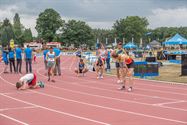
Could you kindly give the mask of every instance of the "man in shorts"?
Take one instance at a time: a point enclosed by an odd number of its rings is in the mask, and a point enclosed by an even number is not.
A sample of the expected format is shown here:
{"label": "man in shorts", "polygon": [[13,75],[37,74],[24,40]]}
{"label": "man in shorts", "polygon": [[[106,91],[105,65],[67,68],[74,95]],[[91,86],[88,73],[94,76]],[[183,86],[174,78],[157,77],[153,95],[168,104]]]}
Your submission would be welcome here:
{"label": "man in shorts", "polygon": [[60,62],[61,54],[61,50],[60,49],[55,47],[56,48],[53,48],[54,53],[55,52],[56,59],[55,57],[55,62],[54,75],[55,75],[59,74],[57,75],[61,76],[61,64],[60,66],[61,60]]}
{"label": "man in shorts", "polygon": [[[54,74],[54,70],[55,66],[56,55],[52,47],[51,47],[49,51],[46,56],[47,61],[48,73],[48,81],[50,81],[52,75],[53,78]],[[55,82],[53,79],[52,82]]]}
{"label": "man in shorts", "polygon": [[16,84],[16,88],[19,90],[31,89],[40,88],[44,88],[44,83],[40,81],[40,82],[35,81],[37,80],[37,79],[36,75],[34,73],[31,73],[27,74],[21,77],[17,83]]}
{"label": "man in shorts", "polygon": [[122,42],[118,42],[117,46],[117,50],[116,48],[113,52],[112,50],[111,56],[116,60],[115,66],[116,65],[117,76],[118,80],[117,83],[121,83],[122,81],[120,79],[120,64],[123,64],[124,60],[120,60],[120,58],[113,57],[113,55],[116,55],[125,54],[125,49],[124,51]]}

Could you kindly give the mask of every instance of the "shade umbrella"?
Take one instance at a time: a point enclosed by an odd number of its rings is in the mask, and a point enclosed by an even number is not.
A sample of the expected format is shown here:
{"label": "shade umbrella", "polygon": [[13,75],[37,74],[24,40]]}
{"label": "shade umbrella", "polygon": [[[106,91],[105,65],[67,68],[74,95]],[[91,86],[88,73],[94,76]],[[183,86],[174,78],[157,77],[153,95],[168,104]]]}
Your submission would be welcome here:
{"label": "shade umbrella", "polygon": [[134,43],[131,42],[127,43],[127,44],[123,46],[123,48],[128,49],[136,49],[137,47]]}
{"label": "shade umbrella", "polygon": [[177,33],[177,34],[167,41],[163,42],[163,44],[168,45],[177,45],[182,44],[180,45],[187,44],[187,39],[186,39]]}
{"label": "shade umbrella", "polygon": [[152,48],[160,48],[161,47],[161,43],[155,40],[153,40],[153,41],[149,43],[149,46]]}

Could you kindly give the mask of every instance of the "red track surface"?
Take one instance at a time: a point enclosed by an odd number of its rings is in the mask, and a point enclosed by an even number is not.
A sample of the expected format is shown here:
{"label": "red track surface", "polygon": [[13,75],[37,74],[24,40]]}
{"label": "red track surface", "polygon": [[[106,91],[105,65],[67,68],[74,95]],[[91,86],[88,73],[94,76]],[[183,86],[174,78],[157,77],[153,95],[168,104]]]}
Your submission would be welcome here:
{"label": "red track surface", "polygon": [[[175,85],[153,81],[139,80],[135,80],[135,84],[134,91],[130,93],[125,91],[120,91],[116,89],[120,86],[116,82],[116,78],[112,76],[107,76],[101,80],[97,80],[94,73],[89,73],[84,77],[75,77],[75,74],[73,73],[75,58],[71,57],[63,57],[62,62],[62,67],[63,76],[55,76],[56,82],[54,83],[47,82],[43,62],[41,60],[37,64],[33,64],[34,72],[38,75],[38,80],[42,80],[46,83],[46,87],[42,89],[19,91],[15,90],[15,82],[19,79],[20,75],[18,74],[4,74],[1,71],[0,77],[0,125],[14,125],[25,124],[23,125],[31,124],[36,125],[40,124],[45,125],[57,124],[62,125],[187,125],[187,85]],[[4,70],[3,69],[4,64],[0,64],[0,71]]]}

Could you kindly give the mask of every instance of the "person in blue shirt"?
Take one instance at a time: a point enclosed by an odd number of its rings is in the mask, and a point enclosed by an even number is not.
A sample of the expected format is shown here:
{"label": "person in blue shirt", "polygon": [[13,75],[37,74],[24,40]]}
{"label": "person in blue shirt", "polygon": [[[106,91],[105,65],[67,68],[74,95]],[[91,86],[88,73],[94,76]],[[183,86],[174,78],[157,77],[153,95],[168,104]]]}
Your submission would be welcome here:
{"label": "person in blue shirt", "polygon": [[14,54],[15,54],[14,50],[11,48],[9,48],[9,54],[8,52],[9,57],[10,67],[10,71],[12,74],[12,65],[14,69],[15,74],[16,73],[15,62],[15,58]]}
{"label": "person in blue shirt", "polygon": [[45,69],[47,70],[47,63],[46,56],[49,51],[47,47],[48,46],[44,46],[43,54],[44,58]]}
{"label": "person in blue shirt", "polygon": [[17,63],[16,68],[18,74],[18,69],[20,74],[21,73],[23,72],[21,72],[22,62],[22,50],[19,45],[15,50],[16,54]]}
{"label": "person in blue shirt", "polygon": [[53,74],[57,75],[58,73],[59,77],[61,75],[61,71],[60,62],[61,50],[58,48],[54,48],[53,50],[55,53],[56,59],[55,72],[54,70],[55,73]]}
{"label": "person in blue shirt", "polygon": [[27,47],[24,51],[25,55],[24,56],[26,63],[26,73],[28,73],[28,66],[29,68],[29,72],[32,73],[32,50],[29,46],[28,44]]}
{"label": "person in blue shirt", "polygon": [[108,73],[109,71],[110,73],[110,68],[111,70],[110,65],[110,61],[111,55],[110,57],[111,52],[110,49],[107,49],[107,53],[106,62],[107,68],[106,68]]}
{"label": "person in blue shirt", "polygon": [[4,47],[2,53],[2,57],[5,64],[4,71],[4,73],[8,73],[7,68],[8,70],[8,62],[9,64],[8,57],[8,52],[7,47]]}

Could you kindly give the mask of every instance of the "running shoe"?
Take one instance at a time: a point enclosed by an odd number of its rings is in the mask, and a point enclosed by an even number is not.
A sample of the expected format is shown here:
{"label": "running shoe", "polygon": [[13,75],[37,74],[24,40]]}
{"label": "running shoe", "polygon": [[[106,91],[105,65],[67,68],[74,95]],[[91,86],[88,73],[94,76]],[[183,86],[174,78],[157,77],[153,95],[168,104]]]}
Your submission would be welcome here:
{"label": "running shoe", "polygon": [[40,88],[44,88],[44,83],[41,81],[39,81],[38,84],[40,87]]}
{"label": "running shoe", "polygon": [[117,89],[121,90],[125,90],[125,86],[124,85],[119,88]]}
{"label": "running shoe", "polygon": [[54,78],[52,81],[51,79],[51,82],[55,82]]}
{"label": "running shoe", "polygon": [[118,80],[117,83],[120,84],[121,82],[121,80]]}
{"label": "running shoe", "polygon": [[132,91],[132,87],[129,87],[128,90],[128,92],[131,92]]}

